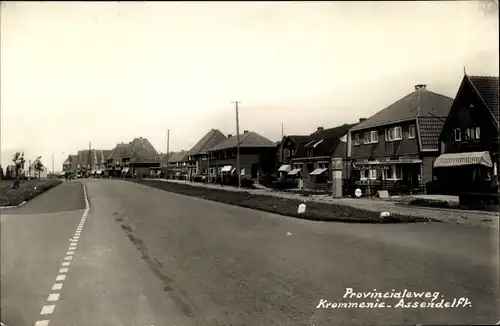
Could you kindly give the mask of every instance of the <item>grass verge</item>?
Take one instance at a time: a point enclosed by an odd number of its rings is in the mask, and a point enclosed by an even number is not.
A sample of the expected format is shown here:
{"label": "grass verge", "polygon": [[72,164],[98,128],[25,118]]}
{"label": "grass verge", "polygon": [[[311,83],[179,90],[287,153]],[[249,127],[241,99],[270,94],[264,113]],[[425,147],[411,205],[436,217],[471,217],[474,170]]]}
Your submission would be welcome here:
{"label": "grass verge", "polygon": [[156,188],[162,190],[219,202],[263,211],[271,213],[317,221],[330,221],[360,223],[412,223],[417,222],[440,221],[433,219],[396,214],[392,214],[390,217],[380,218],[380,212],[375,212],[344,205],[306,201],[307,208],[305,214],[297,214],[298,207],[304,200],[293,199],[262,195],[251,194],[247,192],[238,192],[206,188],[154,180],[137,180],[128,180],[128,181]]}
{"label": "grass verge", "polygon": [[470,205],[466,205],[460,204],[456,202],[450,202],[446,201],[434,200],[422,199],[418,198],[410,201],[405,205],[414,206],[425,207],[447,209],[454,209],[467,211],[470,210],[476,210],[488,212],[499,212],[499,206],[495,205],[481,205],[481,204],[474,206]]}
{"label": "grass verge", "polygon": [[28,201],[50,189],[62,183],[62,180],[21,180],[18,189],[12,189],[13,181],[8,181],[4,180],[0,182],[0,207],[11,206],[16,206],[22,204],[24,201]]}

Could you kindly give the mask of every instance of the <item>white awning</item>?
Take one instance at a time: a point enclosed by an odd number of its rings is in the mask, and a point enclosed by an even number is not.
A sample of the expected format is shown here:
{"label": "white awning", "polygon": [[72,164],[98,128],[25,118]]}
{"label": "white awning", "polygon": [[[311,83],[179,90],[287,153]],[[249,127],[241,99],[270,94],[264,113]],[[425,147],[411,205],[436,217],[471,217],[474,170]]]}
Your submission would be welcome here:
{"label": "white awning", "polygon": [[122,171],[122,173],[128,173],[129,172],[129,168],[124,168]]}
{"label": "white awning", "polygon": [[316,169],[312,172],[308,175],[319,175],[323,173],[329,169],[325,168],[317,168],[319,169]]}
{"label": "white awning", "polygon": [[283,165],[279,168],[278,172],[290,172],[291,170],[291,166],[289,165]]}
{"label": "white awning", "polygon": [[232,167],[231,165],[228,165],[224,166],[221,170],[221,172],[230,172]]}
{"label": "white awning", "polygon": [[96,174],[100,175],[98,174],[102,174],[102,171],[101,170],[97,170],[96,173]]}
{"label": "white awning", "polygon": [[302,169],[300,168],[296,168],[298,169],[294,169],[287,174],[289,175],[295,175],[299,173]]}
{"label": "white awning", "polygon": [[489,152],[485,151],[483,152],[475,152],[455,153],[451,153],[443,154],[438,157],[434,163],[434,167],[454,167],[472,165],[483,165],[489,167],[493,166],[491,158]]}

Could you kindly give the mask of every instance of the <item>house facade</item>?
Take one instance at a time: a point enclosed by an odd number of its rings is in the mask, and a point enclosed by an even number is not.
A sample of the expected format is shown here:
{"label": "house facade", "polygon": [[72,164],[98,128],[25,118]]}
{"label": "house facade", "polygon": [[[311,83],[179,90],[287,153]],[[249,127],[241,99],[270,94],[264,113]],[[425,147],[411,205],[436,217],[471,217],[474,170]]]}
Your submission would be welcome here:
{"label": "house facade", "polygon": [[148,139],[141,137],[133,139],[129,144],[128,151],[125,152],[122,160],[127,164],[128,164],[122,172],[125,176],[150,177],[155,177],[161,175],[161,162],[160,155]]}
{"label": "house facade", "polygon": [[292,160],[297,153],[299,146],[310,136],[306,135],[290,135],[288,136],[284,136],[280,143],[277,151],[278,169],[278,177],[284,178],[292,169]]}
{"label": "house facade", "polygon": [[499,152],[499,77],[471,76],[465,75],[460,86],[454,102],[440,135],[440,146],[441,154],[434,163],[435,173],[441,187],[441,192],[445,194],[458,194],[462,192],[498,192],[498,167],[500,163]]}
{"label": "house facade", "polygon": [[107,176],[114,177],[120,177],[123,172],[129,172],[130,170],[129,164],[130,160],[130,147],[131,147],[130,143],[119,143],[111,152],[107,158],[106,171]]}
{"label": "house facade", "polygon": [[[245,130],[243,134],[239,135],[240,145],[240,174],[242,179],[257,179],[259,170],[261,169],[261,158],[264,156],[273,157],[273,161],[276,154],[276,143],[256,133]],[[209,150],[208,149],[209,156],[207,161],[209,168],[209,177],[213,178],[223,175],[237,175],[236,169],[237,165],[237,136],[228,135],[227,139],[224,140]]]}
{"label": "house facade", "polygon": [[[309,190],[326,192],[330,192],[334,181],[332,159],[341,159],[345,161],[347,153],[347,137],[348,131],[356,124],[344,124],[334,128],[325,129],[319,126],[316,131],[308,136],[298,147],[293,158],[291,157],[292,169],[287,175],[296,176],[303,180],[303,188]],[[344,177],[347,173],[346,166],[343,162],[342,174]]]}
{"label": "house facade", "polygon": [[227,138],[223,133],[216,129],[211,129],[208,133],[203,136],[189,151],[186,156],[189,167],[190,173],[189,171],[190,176],[195,177],[207,177],[210,163],[209,156],[208,152],[218,144],[227,139]]}
{"label": "house facade", "polygon": [[453,102],[452,98],[427,90],[426,85],[415,85],[415,91],[409,94],[367,119],[363,119],[349,131],[348,140],[348,151],[347,155],[351,165],[350,181],[366,195],[374,194],[378,190],[387,190],[394,193],[409,193],[425,191],[425,185],[433,180],[433,164],[439,153],[438,139],[443,125]]}
{"label": "house facade", "polygon": [[170,153],[168,158],[166,157],[164,159],[168,161],[168,165],[165,165],[165,174],[167,179],[182,180],[187,180],[189,176],[189,167],[187,157],[188,151],[182,150],[182,151]]}

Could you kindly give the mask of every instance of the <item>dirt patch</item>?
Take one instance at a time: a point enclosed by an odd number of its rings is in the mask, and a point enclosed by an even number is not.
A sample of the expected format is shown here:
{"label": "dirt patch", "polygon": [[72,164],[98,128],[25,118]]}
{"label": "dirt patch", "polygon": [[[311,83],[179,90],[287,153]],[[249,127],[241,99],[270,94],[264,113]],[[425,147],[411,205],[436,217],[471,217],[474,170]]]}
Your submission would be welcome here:
{"label": "dirt patch", "polygon": [[[389,217],[381,218],[379,212],[370,211],[349,206],[331,203],[323,203],[271,196],[251,194],[247,192],[237,192],[199,187],[153,180],[131,180],[129,181],[153,187],[162,190],[195,197],[248,208],[264,211],[277,214],[318,221],[332,221],[362,223],[408,223],[417,222],[440,221],[433,219],[397,214],[393,214]],[[300,204],[305,202],[307,206],[305,214],[298,214],[297,209]]]}
{"label": "dirt patch", "polygon": [[0,206],[14,206],[19,205],[26,201],[28,201],[50,189],[62,183],[62,180],[21,180],[18,188],[14,189],[12,188],[14,181],[0,181]]}

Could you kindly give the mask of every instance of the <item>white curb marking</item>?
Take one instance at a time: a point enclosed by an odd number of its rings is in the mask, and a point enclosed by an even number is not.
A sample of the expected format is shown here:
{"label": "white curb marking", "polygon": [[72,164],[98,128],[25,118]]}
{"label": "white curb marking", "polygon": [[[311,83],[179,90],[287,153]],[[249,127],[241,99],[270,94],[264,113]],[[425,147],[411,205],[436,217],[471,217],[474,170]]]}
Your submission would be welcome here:
{"label": "white curb marking", "polygon": [[69,251],[65,254],[69,256],[70,255],[74,255],[74,251]]}
{"label": "white curb marking", "polygon": [[40,320],[36,322],[35,325],[36,326],[48,326],[49,324],[49,320]]}
{"label": "white curb marking", "polygon": [[68,268],[60,268],[59,271],[59,273],[64,273],[68,272]]}
{"label": "white curb marking", "polygon": [[73,259],[73,256],[66,256],[64,259],[64,260],[69,261]]}
{"label": "white curb marking", "polygon": [[66,267],[70,266],[70,262],[63,262],[62,265],[64,267]]}

